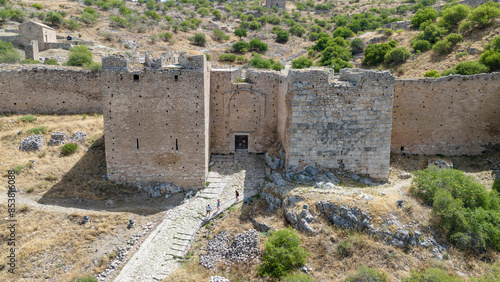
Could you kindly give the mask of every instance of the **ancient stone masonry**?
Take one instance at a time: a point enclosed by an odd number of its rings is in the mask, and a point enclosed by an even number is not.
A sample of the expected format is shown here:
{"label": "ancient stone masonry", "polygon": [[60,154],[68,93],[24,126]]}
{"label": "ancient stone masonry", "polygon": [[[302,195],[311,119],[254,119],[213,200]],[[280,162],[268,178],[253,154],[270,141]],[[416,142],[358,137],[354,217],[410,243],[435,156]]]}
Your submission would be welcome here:
{"label": "ancient stone masonry", "polygon": [[[119,63],[118,59],[103,61],[102,83],[104,128],[108,179],[123,183],[171,182],[176,185],[197,188],[204,187],[208,171],[209,143],[208,119],[209,115],[209,87],[210,77],[209,68],[204,55],[179,58],[183,66],[160,69],[147,68],[132,72],[125,69],[126,63]],[[107,62],[113,62],[108,68]]]}
{"label": "ancient stone masonry", "polygon": [[286,154],[288,169],[293,170],[309,165],[313,165],[328,168],[345,170],[367,175],[375,179],[386,180],[389,174],[389,158],[392,118],[392,106],[394,77],[387,72],[366,71],[355,69],[342,69],[339,78],[333,79],[326,70],[294,70],[290,72],[287,78],[288,87],[286,101],[287,114],[281,113],[287,117],[284,133],[282,140]]}
{"label": "ancient stone masonry", "polygon": [[228,154],[235,151],[235,136],[247,136],[248,152],[266,152],[276,140],[278,115],[278,93],[282,77],[279,73],[271,71],[258,71],[248,70],[246,82],[236,82],[241,76],[241,70],[215,70],[211,72],[210,88],[211,90],[210,103],[211,151],[216,154]]}
{"label": "ancient stone masonry", "polygon": [[285,9],[286,7],[286,0],[266,0],[266,8],[273,9],[271,8],[278,7],[280,9]]}
{"label": "ancient stone masonry", "polygon": [[70,69],[61,67],[47,66],[18,66],[10,69],[6,67],[0,71],[0,96],[2,99],[0,103],[0,112],[60,114],[95,112],[102,112],[100,76],[89,71]]}
{"label": "ancient stone masonry", "polygon": [[490,146],[500,145],[500,108],[500,73],[493,73],[468,76],[461,76],[457,75],[438,78],[396,80],[394,92],[393,125],[391,149],[392,153],[460,155],[475,155],[479,154]]}

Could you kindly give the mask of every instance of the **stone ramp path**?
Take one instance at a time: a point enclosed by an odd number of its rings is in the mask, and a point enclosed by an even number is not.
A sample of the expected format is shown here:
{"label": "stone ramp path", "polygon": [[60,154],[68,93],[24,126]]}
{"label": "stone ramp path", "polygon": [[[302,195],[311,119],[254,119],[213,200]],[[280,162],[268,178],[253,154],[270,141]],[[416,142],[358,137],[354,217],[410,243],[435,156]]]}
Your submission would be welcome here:
{"label": "stone ramp path", "polygon": [[[240,191],[240,201],[258,193],[261,184],[264,180],[264,162],[262,157],[245,153],[238,153],[234,158],[234,163],[223,160],[214,162],[213,171],[209,172],[207,180],[209,184],[206,188],[198,192],[195,198],[190,199],[166,212],[165,218],[144,242],[138,250],[123,267],[114,280],[118,282],[127,281],[159,281],[164,279],[179,266],[180,261],[187,253],[197,231],[206,221],[214,218],[220,213],[236,203],[234,192],[235,188]],[[205,215],[208,203],[212,206],[212,215],[209,219]],[[216,206],[217,199],[221,199],[222,205],[218,214]]]}

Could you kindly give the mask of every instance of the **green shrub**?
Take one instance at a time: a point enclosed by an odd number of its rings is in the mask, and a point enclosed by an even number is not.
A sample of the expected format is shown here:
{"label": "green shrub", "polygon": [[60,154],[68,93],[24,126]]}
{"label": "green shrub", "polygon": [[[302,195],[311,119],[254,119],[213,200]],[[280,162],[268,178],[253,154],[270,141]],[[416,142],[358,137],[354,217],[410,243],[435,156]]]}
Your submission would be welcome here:
{"label": "green shrub", "polygon": [[252,39],[249,43],[250,49],[253,50],[260,52],[264,52],[268,50],[268,45],[263,42],[259,40],[261,39],[254,38],[256,39]]}
{"label": "green shrub", "polygon": [[463,281],[459,278],[455,276],[449,276],[446,271],[440,269],[434,268],[429,268],[424,271],[420,272],[416,271],[412,271],[410,275],[410,277],[403,279],[403,282],[433,282],[438,281],[455,282],[459,282]]}
{"label": "green shrub", "polygon": [[35,3],[31,5],[32,7],[38,10],[40,10],[44,8],[44,7],[43,5],[38,3]]}
{"label": "green shrub", "polygon": [[171,42],[173,38],[173,34],[169,32],[165,32],[165,33],[159,35],[159,36],[163,41],[167,42]]}
{"label": "green shrub", "polygon": [[227,35],[221,30],[217,29],[213,29],[212,34],[213,39],[219,42],[223,42],[229,40],[230,38],[231,37]]}
{"label": "green shrub", "polygon": [[455,33],[450,33],[445,39],[449,41],[452,46],[456,45],[462,42],[463,40],[463,39],[462,35]]}
{"label": "green shrub", "polygon": [[487,268],[489,268],[486,274],[476,279],[472,278],[471,281],[476,282],[496,282],[500,281],[500,263],[496,262],[498,263],[496,263],[490,267]]}
{"label": "green shrub", "polygon": [[419,9],[414,15],[410,22],[413,28],[418,29],[425,23],[428,22],[433,22],[437,19],[438,13],[437,15],[437,11],[432,8],[428,7],[430,8]]}
{"label": "green shrub", "polygon": [[285,276],[295,269],[304,265],[308,254],[301,246],[301,241],[299,237],[292,228],[278,230],[271,235],[265,244],[265,248],[261,264],[258,271],[259,275],[279,278]]}
{"label": "green shrub", "polygon": [[25,60],[21,61],[21,64],[41,64],[41,62],[37,60],[27,59],[23,59]]}
{"label": "green shrub", "polygon": [[500,36],[496,36],[491,42],[485,46],[485,50],[489,50],[500,51]]}
{"label": "green shrub", "polygon": [[32,128],[26,131],[26,133],[31,134],[46,134],[48,131],[48,127],[46,126],[42,126],[38,127]]}
{"label": "green shrub", "polygon": [[80,26],[76,20],[73,19],[63,20],[63,26],[67,28],[69,30],[76,30],[80,28]]}
{"label": "green shrub", "polygon": [[251,23],[250,21],[248,28],[251,30],[260,30],[262,28],[262,24],[258,22],[254,21],[252,21]]}
{"label": "green shrub", "polygon": [[395,48],[387,52],[384,58],[385,63],[391,65],[396,65],[401,64],[405,62],[409,59],[411,55],[409,51],[404,47],[398,47],[400,48]]}
{"label": "green shrub", "polygon": [[433,51],[438,54],[442,55],[450,53],[451,49],[451,44],[448,40],[444,39],[446,40],[441,40],[435,43],[435,44],[432,48]]}
{"label": "green shrub", "polygon": [[443,28],[441,28],[436,25],[432,23],[426,26],[425,27],[423,32],[418,34],[417,37],[418,40],[426,40],[433,44],[440,40],[443,35],[446,34],[447,30]]}
{"label": "green shrub", "polygon": [[496,179],[496,181],[495,179],[492,185],[492,190],[494,190],[498,192],[499,194],[500,192],[500,179]]}
{"label": "green shrub", "polygon": [[345,27],[338,27],[332,34],[333,38],[340,36],[340,37],[347,38],[353,36],[354,36],[354,32],[350,29]]}
{"label": "green shrub", "polygon": [[62,154],[66,156],[70,155],[74,153],[75,153],[78,148],[78,145],[74,143],[68,143],[63,146],[61,150],[62,150]]}
{"label": "green shrub", "polygon": [[240,41],[233,44],[232,47],[235,52],[243,53],[247,52],[250,48],[250,44],[246,42],[242,41]]}
{"label": "green shrub", "polygon": [[432,48],[432,46],[430,42],[426,40],[415,40],[410,44],[412,44],[412,48],[416,51],[424,52]]}
{"label": "green shrub", "polygon": [[364,281],[377,282],[386,282],[387,280],[387,275],[384,271],[370,268],[365,265],[361,265],[358,269],[356,273],[352,275],[350,275],[346,278],[346,282],[360,282]]}
{"label": "green shrub", "polygon": [[247,61],[245,56],[238,56],[236,59],[237,62],[241,64],[245,63]]}
{"label": "green shrub", "polygon": [[439,19],[438,24],[438,25],[446,28],[449,29],[453,27],[461,21],[465,19],[466,19],[470,12],[470,6],[461,4],[460,4],[453,6],[445,8],[447,9],[442,10],[442,14]]}
{"label": "green shrub", "polygon": [[48,11],[46,14],[45,21],[53,25],[58,25],[62,23],[63,21],[63,17],[60,13],[52,11]]}
{"label": "green shrub", "polygon": [[390,45],[386,43],[382,43],[380,44],[370,44],[366,47],[364,51],[364,55],[363,64],[368,65],[374,65],[379,64],[383,62],[385,58],[385,55],[392,49]]}
{"label": "green shrub", "polygon": [[342,258],[344,258],[348,257],[352,255],[353,250],[352,246],[350,242],[346,240],[342,241],[338,244],[336,249],[337,255],[338,255]]}
{"label": "green shrub", "polygon": [[473,177],[467,176],[461,171],[450,169],[438,170],[435,166],[421,171],[418,171],[414,180],[417,189],[413,191],[415,195],[419,197],[427,203],[431,203],[433,207],[433,214],[436,219],[437,227],[445,233],[449,241],[458,247],[464,249],[469,249],[479,253],[484,251],[489,248],[500,250],[500,200],[496,192],[488,193],[482,185],[476,182]]}
{"label": "green shrub", "polygon": [[349,49],[336,45],[335,45],[327,47],[325,50],[322,51],[322,56],[318,64],[322,66],[331,66],[334,61],[339,59],[345,61],[345,62],[349,61],[352,57],[352,55]]}
{"label": "green shrub", "polygon": [[102,64],[98,62],[94,62],[93,60],[93,62],[89,64],[85,64],[83,67],[86,69],[90,70],[94,73],[96,73],[100,70],[102,69]]}
{"label": "green shrub", "polygon": [[128,23],[128,20],[125,18],[121,17],[117,15],[112,15],[114,16],[110,16],[109,19],[113,24],[114,26],[123,27],[123,28],[127,27]]}
{"label": "green shrub", "polygon": [[209,61],[211,60],[211,55],[207,53],[204,53],[205,57],[206,55],[206,60]]}
{"label": "green shrub", "polygon": [[355,38],[350,42],[351,50],[352,53],[355,54],[363,53],[364,47],[365,49],[365,44],[361,38]]}
{"label": "green shrub", "polygon": [[239,37],[240,39],[240,41],[243,37],[247,37],[247,30],[243,28],[239,28],[234,31],[234,35]]}
{"label": "green shrub", "polygon": [[496,71],[500,70],[500,52],[491,50],[486,50],[486,51],[482,53],[479,62],[487,66],[490,70],[491,71]]}
{"label": "green shrub", "polygon": [[482,73],[485,73],[489,71],[489,68],[483,64],[478,62],[472,61],[465,61],[457,64],[454,68],[445,71],[440,75],[445,76],[451,74],[470,75]]}
{"label": "green shrub", "polygon": [[276,37],[276,41],[277,43],[281,43],[283,44],[288,42],[289,38],[289,32],[287,31],[282,30],[278,32],[277,31]]}
{"label": "green shrub", "polygon": [[295,273],[293,274],[289,274],[284,277],[281,281],[284,282],[314,282],[314,279],[309,275],[305,273]]}
{"label": "green shrub", "polygon": [[93,56],[92,51],[88,50],[86,46],[75,46],[70,49],[70,54],[68,58],[67,65],[72,66],[78,66],[91,65],[93,62]]}
{"label": "green shrub", "polygon": [[392,35],[394,32],[394,30],[387,28],[385,29],[384,30],[384,35],[388,37],[392,36]]}
{"label": "green shrub", "polygon": [[442,76],[435,70],[429,70],[431,71],[427,71],[424,75],[424,77],[434,77],[436,78]]}
{"label": "green shrub", "polygon": [[232,54],[229,54],[226,53],[219,55],[218,59],[221,61],[225,61],[234,62],[236,59],[236,55]]}
{"label": "green shrub", "polygon": [[300,57],[294,60],[292,60],[292,68],[297,69],[309,68],[310,67],[313,65],[313,60],[303,56]]}
{"label": "green shrub", "polygon": [[14,63],[19,62],[22,58],[20,54],[14,47],[10,42],[7,42],[0,40],[0,63]]}
{"label": "green shrub", "polygon": [[222,15],[220,11],[218,10],[213,10],[212,14],[216,19],[220,20],[222,17]]}
{"label": "green shrub", "polygon": [[270,69],[278,71],[282,70],[285,67],[279,62],[277,62],[272,59],[267,59],[269,60],[264,59],[260,54],[255,53],[252,59],[250,59],[248,65],[251,67],[262,69]]}
{"label": "green shrub", "polygon": [[199,8],[197,11],[197,13],[204,17],[208,16],[210,13],[210,11],[206,8]]}
{"label": "green shrub", "polygon": [[196,33],[194,37],[192,39],[195,45],[201,46],[205,46],[205,45],[207,41],[206,37],[204,33]]}
{"label": "green shrub", "polygon": [[18,120],[22,122],[32,122],[36,120],[37,120],[37,118],[31,115],[26,115],[28,116],[19,117]]}
{"label": "green shrub", "polygon": [[484,28],[489,26],[493,24],[495,20],[500,14],[500,9],[498,8],[499,4],[492,1],[490,1],[479,6],[473,10],[471,12],[468,17],[470,23],[473,28]]}
{"label": "green shrub", "polygon": [[98,279],[92,275],[86,275],[86,276],[78,278],[77,281],[78,282],[98,282]]}
{"label": "green shrub", "polygon": [[302,37],[306,32],[306,30],[303,26],[299,24],[294,24],[289,30],[290,34],[294,35],[298,37]]}

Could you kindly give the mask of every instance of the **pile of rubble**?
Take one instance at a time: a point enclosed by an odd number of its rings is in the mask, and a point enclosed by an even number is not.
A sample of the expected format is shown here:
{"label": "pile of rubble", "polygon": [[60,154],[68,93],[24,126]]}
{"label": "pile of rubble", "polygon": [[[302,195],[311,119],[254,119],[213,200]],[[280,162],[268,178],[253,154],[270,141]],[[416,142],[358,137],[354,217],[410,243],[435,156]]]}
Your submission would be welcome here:
{"label": "pile of rubble", "polygon": [[44,142],[43,135],[35,135],[35,134],[27,137],[23,139],[20,145],[19,149],[22,151],[39,151],[44,144]]}
{"label": "pile of rubble", "polygon": [[209,269],[214,269],[216,263],[225,261],[226,264],[234,262],[238,262],[243,263],[248,262],[259,257],[260,253],[260,249],[259,246],[260,240],[258,232],[254,229],[250,229],[250,230],[237,234],[231,244],[229,236],[225,231],[220,232],[211,240],[209,242],[207,246],[207,253],[200,256],[199,264]]}
{"label": "pile of rubble", "polygon": [[51,138],[48,143],[49,146],[57,146],[63,144],[68,138],[67,134],[65,132],[61,132],[57,131],[58,132],[54,132],[51,134]]}

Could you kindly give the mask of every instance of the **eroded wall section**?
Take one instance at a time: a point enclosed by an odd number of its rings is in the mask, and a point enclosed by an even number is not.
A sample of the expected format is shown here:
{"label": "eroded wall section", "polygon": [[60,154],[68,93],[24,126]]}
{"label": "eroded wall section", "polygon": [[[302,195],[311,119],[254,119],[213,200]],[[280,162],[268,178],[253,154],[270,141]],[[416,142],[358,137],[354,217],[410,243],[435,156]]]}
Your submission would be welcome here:
{"label": "eroded wall section", "polygon": [[288,169],[296,169],[310,164],[326,168],[341,169],[369,176],[375,179],[386,180],[389,174],[393,90],[394,78],[389,72],[366,71],[357,69],[343,69],[339,78],[333,80],[325,70],[291,70],[288,79],[288,90],[286,98],[286,105],[288,118],[283,141],[288,161]]}
{"label": "eroded wall section", "polygon": [[276,142],[278,113],[278,94],[282,79],[278,72],[270,71],[258,71],[248,70],[246,74],[248,82],[237,82],[241,75],[240,69],[228,70],[221,70],[213,69],[211,73],[210,89],[211,139],[211,149],[214,154],[228,154],[235,151],[235,144],[236,136],[248,136],[248,152],[265,152]]}
{"label": "eroded wall section", "polygon": [[142,71],[129,72],[118,68],[103,69],[102,76],[104,111],[104,122],[107,168],[108,178],[113,181],[124,183],[133,183],[170,182],[176,185],[197,188],[204,187],[208,171],[209,149],[208,107],[210,72],[204,56],[191,56],[181,60],[182,68],[153,69],[147,68]]}
{"label": "eroded wall section", "polygon": [[26,67],[11,69],[2,69],[0,77],[0,112],[56,114],[85,113],[87,112],[102,113],[102,98],[101,91],[100,76],[89,71],[66,68],[63,69],[55,67],[38,67]]}
{"label": "eroded wall section", "polygon": [[395,153],[459,155],[478,155],[489,146],[500,144],[500,73],[492,73],[469,76],[450,76],[438,78],[396,80],[394,92],[393,125],[391,151]]}

